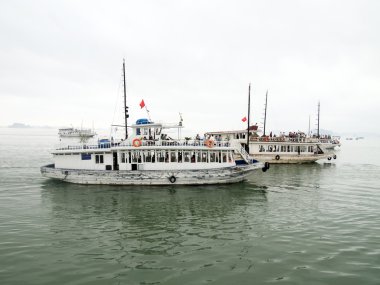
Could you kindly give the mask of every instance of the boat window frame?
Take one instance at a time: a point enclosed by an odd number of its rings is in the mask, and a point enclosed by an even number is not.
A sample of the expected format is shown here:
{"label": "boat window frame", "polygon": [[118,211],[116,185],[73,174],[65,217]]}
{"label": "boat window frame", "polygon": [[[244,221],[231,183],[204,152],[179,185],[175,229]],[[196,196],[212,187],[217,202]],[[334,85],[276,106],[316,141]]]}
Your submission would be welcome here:
{"label": "boat window frame", "polygon": [[95,154],[95,164],[104,164],[104,154]]}

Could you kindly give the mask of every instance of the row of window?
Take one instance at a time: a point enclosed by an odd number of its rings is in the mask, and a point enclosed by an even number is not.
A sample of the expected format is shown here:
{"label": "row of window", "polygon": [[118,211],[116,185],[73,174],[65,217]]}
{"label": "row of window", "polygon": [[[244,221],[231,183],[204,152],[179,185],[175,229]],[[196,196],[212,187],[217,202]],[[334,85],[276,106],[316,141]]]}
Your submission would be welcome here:
{"label": "row of window", "polygon": [[233,155],[231,151],[174,151],[148,150],[138,151],[133,150],[131,151],[121,153],[121,163],[184,163],[224,163],[233,161]]}
{"label": "row of window", "polygon": [[268,146],[259,145],[259,152],[298,152],[296,153],[306,152],[313,153],[318,150],[313,146],[302,146],[280,145],[282,146],[274,145],[266,145]]}

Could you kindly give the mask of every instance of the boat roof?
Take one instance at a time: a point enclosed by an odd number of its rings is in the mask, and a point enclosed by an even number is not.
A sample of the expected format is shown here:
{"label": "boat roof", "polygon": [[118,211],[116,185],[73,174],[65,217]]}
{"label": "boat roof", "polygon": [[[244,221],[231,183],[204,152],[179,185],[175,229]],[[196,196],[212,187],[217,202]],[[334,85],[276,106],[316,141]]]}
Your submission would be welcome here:
{"label": "boat roof", "polygon": [[[206,132],[207,135],[217,135],[222,134],[220,135],[227,134],[232,134],[243,133],[247,133],[247,129],[242,129],[244,130],[239,130],[223,131],[218,131]],[[257,126],[251,126],[250,128],[250,132],[258,132],[261,130],[258,130]]]}
{"label": "boat roof", "polygon": [[164,129],[177,128],[182,128],[185,126],[178,124],[170,124],[158,123],[150,122],[152,123],[140,124],[134,124],[129,127],[134,128],[160,128]]}

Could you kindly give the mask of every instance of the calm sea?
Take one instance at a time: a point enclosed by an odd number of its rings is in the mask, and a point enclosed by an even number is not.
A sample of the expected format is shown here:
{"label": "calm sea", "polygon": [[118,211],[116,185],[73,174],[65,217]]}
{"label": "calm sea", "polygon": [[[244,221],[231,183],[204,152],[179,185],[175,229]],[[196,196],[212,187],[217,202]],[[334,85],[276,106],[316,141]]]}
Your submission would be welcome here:
{"label": "calm sea", "polygon": [[44,179],[40,176],[39,167],[50,162],[49,149],[56,140],[56,130],[2,128],[0,135],[0,284],[216,284],[262,284],[266,283],[291,284],[380,284],[380,145],[378,140],[344,141],[336,162],[304,165],[272,166],[267,173],[258,172],[249,177],[249,181],[233,185],[217,186],[170,187],[82,186]]}

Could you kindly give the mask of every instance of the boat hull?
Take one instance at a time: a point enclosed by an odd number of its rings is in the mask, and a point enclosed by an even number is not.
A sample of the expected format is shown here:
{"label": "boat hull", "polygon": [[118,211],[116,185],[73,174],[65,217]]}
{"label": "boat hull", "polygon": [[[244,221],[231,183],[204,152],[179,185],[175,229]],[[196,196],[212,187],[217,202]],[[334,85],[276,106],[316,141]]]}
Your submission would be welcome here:
{"label": "boat hull", "polygon": [[254,171],[265,167],[261,162],[249,165],[201,170],[175,170],[127,171],[99,170],[84,170],[55,168],[53,164],[48,165],[41,167],[41,172],[42,176],[67,182],[79,184],[92,184],[115,185],[170,185],[174,184],[185,185],[224,184],[240,182],[246,179],[248,175]]}
{"label": "boat hull", "polygon": [[255,158],[260,161],[264,162],[268,162],[271,164],[294,164],[309,163],[313,163],[319,160],[324,159],[333,158],[335,154],[329,154],[307,155],[302,155],[280,154],[274,154],[268,155],[254,154]]}

